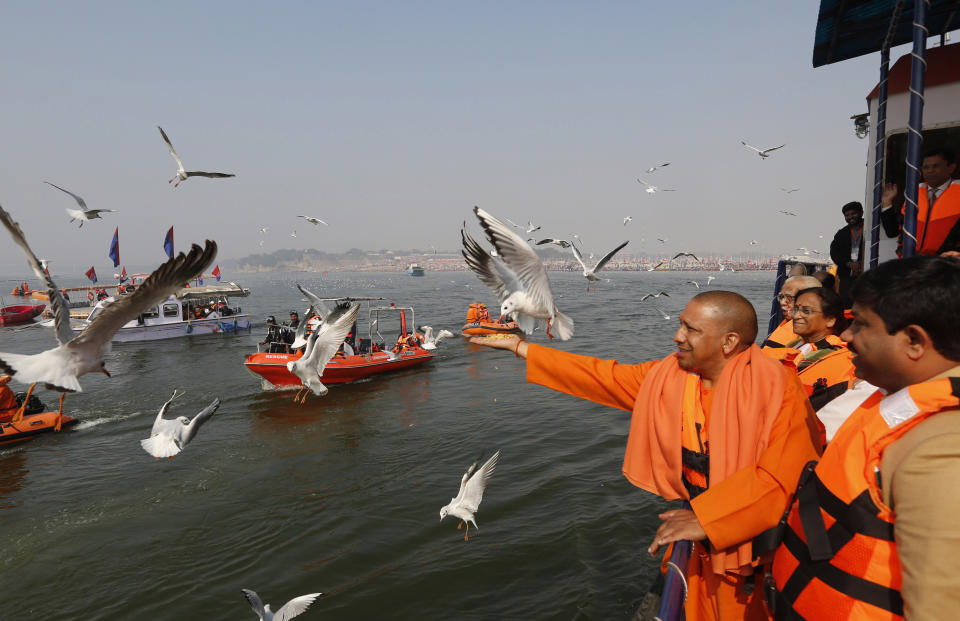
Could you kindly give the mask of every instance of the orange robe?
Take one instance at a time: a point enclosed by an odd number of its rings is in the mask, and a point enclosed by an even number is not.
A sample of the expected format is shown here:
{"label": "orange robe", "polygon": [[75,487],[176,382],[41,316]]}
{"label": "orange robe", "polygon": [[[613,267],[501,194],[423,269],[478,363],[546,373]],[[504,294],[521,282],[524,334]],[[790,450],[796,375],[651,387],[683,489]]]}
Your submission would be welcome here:
{"label": "orange robe", "polygon": [[[787,376],[783,398],[769,435],[768,443],[755,465],[743,468],[727,478],[712,485],[692,501],[693,510],[713,547],[718,550],[733,550],[778,523],[794,490],[801,470],[807,462],[818,457],[818,434],[813,413],[808,404],[804,390],[794,374]],[[598,403],[643,415],[635,410],[636,399],[645,377],[661,360],[630,365],[573,354],[531,344],[527,352],[527,381]],[[714,573],[708,552],[702,544],[696,543],[688,568],[689,592],[685,612],[690,621],[705,619],[768,619],[762,600],[762,587],[755,588],[750,596],[745,595],[742,587],[745,582],[754,580],[751,566],[739,572]],[[710,398],[700,398],[701,415],[705,421],[711,408]],[[631,459],[640,459],[644,456],[633,454]]]}

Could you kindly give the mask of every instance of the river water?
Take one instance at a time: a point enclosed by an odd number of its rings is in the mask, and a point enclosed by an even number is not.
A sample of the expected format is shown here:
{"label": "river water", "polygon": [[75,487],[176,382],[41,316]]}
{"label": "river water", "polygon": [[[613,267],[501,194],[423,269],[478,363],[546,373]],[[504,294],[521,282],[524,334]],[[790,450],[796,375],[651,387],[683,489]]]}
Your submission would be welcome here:
{"label": "river water", "polygon": [[[490,293],[471,273],[453,272],[415,278],[402,274],[297,274],[245,275],[240,281],[254,293],[238,302],[254,321],[253,331],[114,346],[106,361],[112,377],[88,375],[81,380],[85,392],[66,396],[64,412],[81,420],[78,426],[0,451],[0,597],[7,617],[47,619],[253,619],[239,589],[252,588],[275,609],[295,595],[323,592],[303,619],[630,619],[653,579],[658,561],[645,553],[665,502],[630,485],[619,472],[631,415],[526,384],[523,361],[506,352],[472,346],[459,337],[441,342],[436,358],[425,366],[352,384],[331,386],[329,395],[295,406],[290,392],[264,392],[242,363],[261,337],[266,313],[285,319],[290,308],[305,308],[294,281],[324,296],[381,296],[416,309],[416,323],[458,332],[470,301],[492,302]],[[670,354],[677,314],[697,290],[688,280],[706,283],[706,273],[615,273],[593,293],[578,274],[550,273],[559,307],[576,320],[574,340],[553,344],[566,350],[633,362]],[[219,395],[223,405],[186,449],[172,460],[153,460],[139,445],[174,387],[188,393],[173,403],[167,416],[192,416]],[[456,494],[464,469],[480,454],[502,449],[502,459],[487,489],[468,543],[452,517],[440,523],[438,510]],[[764,334],[774,272],[725,272],[708,286],[741,292],[756,305]],[[1,351],[34,353],[54,345],[52,328],[0,329]],[[640,295],[664,289],[671,294],[655,301],[670,321]],[[38,389],[41,400],[55,407],[57,394]],[[538,331],[531,339],[542,344],[546,336]]]}

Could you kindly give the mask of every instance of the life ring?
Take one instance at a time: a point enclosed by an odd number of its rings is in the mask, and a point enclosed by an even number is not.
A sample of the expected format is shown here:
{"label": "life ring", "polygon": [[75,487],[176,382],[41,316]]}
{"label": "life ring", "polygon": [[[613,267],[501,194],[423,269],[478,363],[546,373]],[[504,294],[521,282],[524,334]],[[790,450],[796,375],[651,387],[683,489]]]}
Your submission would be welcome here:
{"label": "life ring", "polygon": [[88,301],[94,301],[95,297],[93,292],[89,290],[88,289],[87,296]]}

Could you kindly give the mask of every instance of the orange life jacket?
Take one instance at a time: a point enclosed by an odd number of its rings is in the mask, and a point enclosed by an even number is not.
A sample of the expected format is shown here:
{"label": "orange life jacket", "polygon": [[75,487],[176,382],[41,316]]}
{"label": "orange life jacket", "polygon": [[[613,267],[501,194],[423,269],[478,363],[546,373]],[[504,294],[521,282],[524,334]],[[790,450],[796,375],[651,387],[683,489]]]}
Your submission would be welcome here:
{"label": "orange life jacket", "polygon": [[[935,255],[945,240],[952,227],[960,217],[960,180],[952,180],[951,184],[936,199],[932,210],[928,204],[928,187],[926,183],[919,184],[918,193],[918,204],[916,238],[916,255]],[[905,212],[905,206],[900,212]]]}
{"label": "orange life jacket", "polygon": [[793,331],[792,319],[788,318],[781,322],[781,324],[769,334],[761,347],[765,353],[771,348],[776,348],[787,347],[789,343],[795,341],[799,338]]}
{"label": "orange life jacket", "polygon": [[709,455],[708,446],[703,440],[707,427],[705,412],[701,399],[700,381],[698,376],[687,373],[682,401],[681,462],[681,481],[688,492],[691,500],[709,488]]}
{"label": "orange life jacket", "polygon": [[804,365],[802,360],[798,368],[798,375],[802,383],[807,390],[809,399],[814,411],[818,411],[825,405],[845,392],[852,384],[855,378],[854,367],[852,361],[853,353],[844,345],[820,350],[814,353],[824,352],[823,356],[811,360],[809,364]]}
{"label": "orange life jacket", "polygon": [[883,501],[879,486],[881,461],[884,449],[926,418],[940,411],[960,406],[960,378],[941,378],[908,387],[886,398],[878,391],[868,398],[840,428],[818,463],[810,462],[801,477],[794,502],[786,519],[783,539],[777,550],[772,570],[776,590],[772,595],[777,619],[844,619],[895,620],[903,617],[902,580],[894,533],[895,514]]}

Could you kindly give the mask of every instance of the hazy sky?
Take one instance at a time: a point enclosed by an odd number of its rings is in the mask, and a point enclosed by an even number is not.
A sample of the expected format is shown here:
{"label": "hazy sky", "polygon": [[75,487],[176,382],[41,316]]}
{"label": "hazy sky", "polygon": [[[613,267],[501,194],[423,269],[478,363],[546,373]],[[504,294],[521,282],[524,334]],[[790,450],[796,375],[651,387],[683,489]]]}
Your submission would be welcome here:
{"label": "hazy sky", "polygon": [[[123,264],[152,266],[163,260],[162,239],[173,224],[178,248],[209,236],[219,242],[221,260],[282,248],[363,249],[425,247],[458,249],[460,224],[476,203],[497,216],[543,224],[543,235],[581,234],[588,250],[601,251],[630,238],[630,250],[749,251],[752,238],[771,254],[803,246],[823,249],[843,222],[839,206],[863,197],[867,141],[855,138],[849,116],[866,111],[865,97],[878,78],[878,54],[815,70],[810,65],[818,2],[664,3],[640,2],[92,2],[7,2],[0,13],[0,60],[3,94],[0,202],[21,224],[38,255],[53,260],[55,274],[96,265],[103,275],[113,271],[106,252],[115,227],[119,225]],[[234,172],[233,180],[189,179],[176,190],[166,182],[176,170],[155,126],[162,125],[189,169]],[[85,197],[89,207],[118,210],[77,229],[64,212],[74,201],[42,181],[47,180]],[[24,262],[18,248],[1,244],[0,273],[18,272]],[[740,145],[740,139],[762,147],[788,144],[765,161]],[[647,195],[635,179],[638,175],[677,192]],[[318,216],[331,224],[314,228],[297,214]],[[642,170],[665,160],[672,166],[648,176]],[[788,196],[780,188],[802,188]]]}

